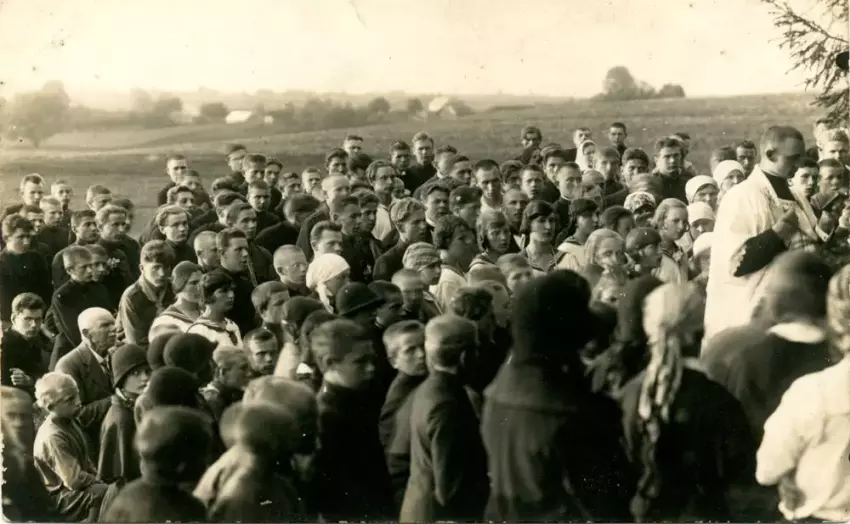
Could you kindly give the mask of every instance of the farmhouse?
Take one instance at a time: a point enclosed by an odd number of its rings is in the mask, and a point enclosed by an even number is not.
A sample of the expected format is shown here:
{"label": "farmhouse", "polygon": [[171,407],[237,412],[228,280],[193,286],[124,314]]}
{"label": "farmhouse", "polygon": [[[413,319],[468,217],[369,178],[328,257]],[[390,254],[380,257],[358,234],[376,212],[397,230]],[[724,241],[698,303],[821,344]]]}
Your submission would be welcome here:
{"label": "farmhouse", "polygon": [[234,124],[252,122],[261,122],[264,124],[272,124],[274,121],[274,117],[270,115],[262,115],[252,110],[233,110],[226,116],[225,121],[228,124]]}
{"label": "farmhouse", "polygon": [[458,110],[459,106],[458,102],[445,96],[440,96],[433,99],[427,106],[427,117],[430,118],[434,117],[442,119],[456,119],[459,115]]}

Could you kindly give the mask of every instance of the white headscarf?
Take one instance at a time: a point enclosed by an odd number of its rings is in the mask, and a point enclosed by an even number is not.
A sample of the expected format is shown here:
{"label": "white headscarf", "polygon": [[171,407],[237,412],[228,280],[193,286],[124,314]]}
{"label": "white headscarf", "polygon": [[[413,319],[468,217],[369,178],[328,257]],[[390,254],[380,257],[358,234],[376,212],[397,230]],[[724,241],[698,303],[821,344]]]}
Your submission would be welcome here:
{"label": "white headscarf", "polygon": [[583,172],[589,169],[593,169],[594,166],[591,165],[587,165],[586,160],[584,156],[583,151],[586,146],[591,145],[596,146],[595,142],[591,140],[586,140],[581,142],[577,148],[576,155],[576,162],[580,168],[582,172]]}
{"label": "white headscarf", "polygon": [[316,291],[320,299],[327,308],[331,309],[329,299],[326,283],[330,280],[346,271],[350,271],[350,267],[344,258],[336,254],[330,253],[317,255],[308,267],[306,278],[306,284],[308,288]]}
{"label": "white headscarf", "polygon": [[688,180],[685,186],[685,190],[688,201],[688,203],[693,203],[693,200],[700,189],[708,185],[713,186],[719,190],[718,185],[713,178],[705,175],[698,175]]}
{"label": "white headscarf", "polygon": [[713,177],[718,186],[722,186],[723,182],[728,178],[733,171],[738,170],[744,175],[745,171],[742,165],[738,162],[734,160],[725,160],[719,163],[718,163],[713,172]]}

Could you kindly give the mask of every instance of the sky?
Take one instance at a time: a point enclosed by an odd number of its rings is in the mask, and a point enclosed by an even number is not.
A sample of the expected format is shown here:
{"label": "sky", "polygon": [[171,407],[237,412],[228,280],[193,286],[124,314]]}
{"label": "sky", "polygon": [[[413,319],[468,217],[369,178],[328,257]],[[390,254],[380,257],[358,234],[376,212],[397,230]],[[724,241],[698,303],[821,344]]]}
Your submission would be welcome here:
{"label": "sky", "polygon": [[787,74],[791,64],[786,51],[780,50],[766,5],[753,0],[236,0],[0,0],[0,94],[7,96],[18,91],[39,88],[46,80],[62,80],[68,89],[125,90],[133,88],[185,91],[205,87],[226,91],[286,90],[341,91],[356,93],[401,90],[418,93],[501,93],[584,97],[599,92],[607,69],[622,64],[637,78],[657,87],[666,82],[681,83],[690,97],[801,91],[802,73]]}

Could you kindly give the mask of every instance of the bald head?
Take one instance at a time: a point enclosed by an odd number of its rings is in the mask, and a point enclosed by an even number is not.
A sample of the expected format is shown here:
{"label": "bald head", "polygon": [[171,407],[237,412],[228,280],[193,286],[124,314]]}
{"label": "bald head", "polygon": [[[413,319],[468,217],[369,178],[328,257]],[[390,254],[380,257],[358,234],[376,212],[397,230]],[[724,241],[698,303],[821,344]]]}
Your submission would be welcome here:
{"label": "bald head", "polygon": [[217,243],[217,234],[211,231],[205,231],[200,233],[195,237],[193,245],[199,264],[205,268],[216,268],[219,264],[219,253]]}
{"label": "bald head", "polygon": [[82,339],[87,342],[91,349],[101,355],[105,355],[110,347],[112,347],[115,341],[115,335],[114,331],[115,323],[114,318],[110,312],[102,308],[90,308],[83,311],[78,317],[78,325]]}
{"label": "bald head", "polygon": [[326,196],[327,203],[330,204],[335,201],[350,194],[350,184],[347,177],[339,175],[332,175],[322,180],[322,189]]}
{"label": "bald head", "polygon": [[787,178],[793,176],[801,159],[805,153],[805,146],[802,134],[796,129],[790,126],[773,126],[768,128],[762,137],[760,144],[761,157],[760,165],[763,170],[772,175]]}
{"label": "bald head", "polygon": [[425,331],[425,349],[428,362],[430,366],[453,367],[460,365],[462,356],[465,351],[475,347],[478,342],[478,333],[476,325],[467,319],[454,315],[440,315],[428,322]]}
{"label": "bald head", "polygon": [[102,308],[93,307],[95,308],[89,308],[83,311],[78,317],[78,325],[80,330],[93,328],[98,324],[106,320],[113,321],[114,319],[110,312]]}

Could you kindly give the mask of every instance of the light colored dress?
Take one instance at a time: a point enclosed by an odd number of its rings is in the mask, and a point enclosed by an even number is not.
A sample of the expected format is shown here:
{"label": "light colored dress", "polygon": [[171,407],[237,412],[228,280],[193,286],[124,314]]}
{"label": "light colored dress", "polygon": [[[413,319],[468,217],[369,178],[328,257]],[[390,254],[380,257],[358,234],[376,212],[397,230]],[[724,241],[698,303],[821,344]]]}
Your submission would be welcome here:
{"label": "light colored dress", "polygon": [[242,341],[240,330],[236,324],[231,320],[226,318],[223,325],[206,320],[208,319],[198,318],[185,332],[190,333],[198,334],[216,344],[216,347],[223,345],[241,347]]}

